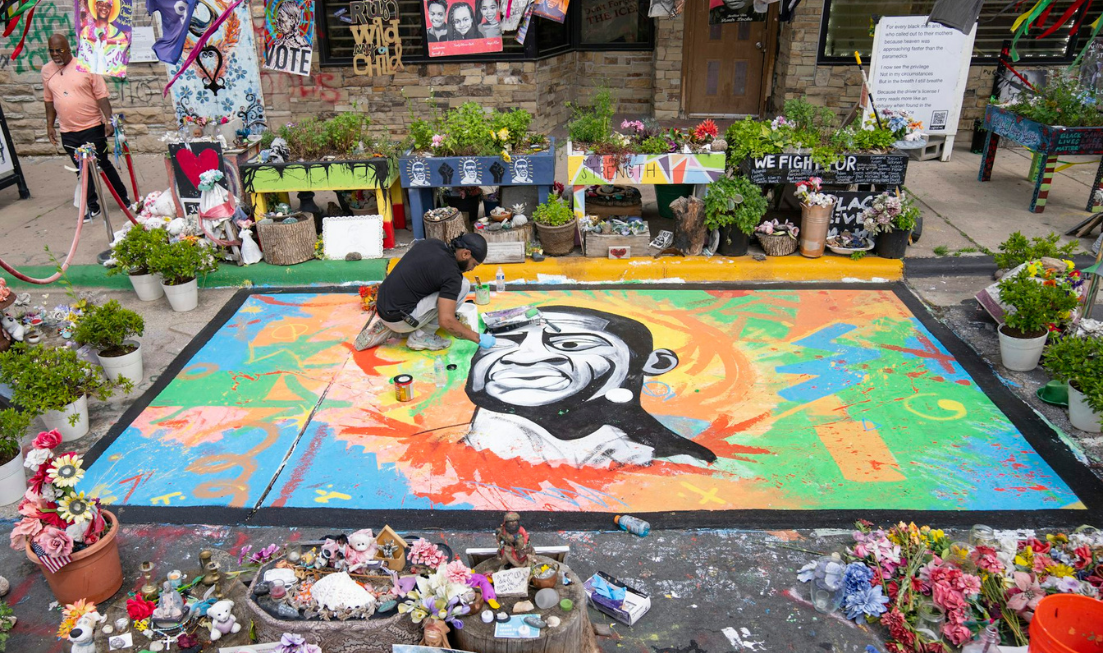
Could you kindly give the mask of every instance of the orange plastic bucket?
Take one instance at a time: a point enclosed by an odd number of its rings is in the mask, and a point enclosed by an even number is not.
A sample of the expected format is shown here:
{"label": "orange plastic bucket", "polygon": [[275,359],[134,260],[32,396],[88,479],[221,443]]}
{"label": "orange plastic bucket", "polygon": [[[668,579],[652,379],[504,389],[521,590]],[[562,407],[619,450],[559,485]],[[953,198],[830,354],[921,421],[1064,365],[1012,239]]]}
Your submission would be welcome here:
{"label": "orange plastic bucket", "polygon": [[1039,603],[1029,629],[1030,641],[1028,653],[1103,653],[1103,601],[1079,595],[1067,594],[1049,595]]}

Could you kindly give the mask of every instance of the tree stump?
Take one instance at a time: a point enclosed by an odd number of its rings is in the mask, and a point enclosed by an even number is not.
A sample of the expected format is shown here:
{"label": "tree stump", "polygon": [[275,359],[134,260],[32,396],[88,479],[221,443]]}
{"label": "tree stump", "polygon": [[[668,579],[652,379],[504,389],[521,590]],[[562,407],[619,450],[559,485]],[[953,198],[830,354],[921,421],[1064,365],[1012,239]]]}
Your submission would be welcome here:
{"label": "tree stump", "polygon": [[443,241],[448,244],[455,238],[466,232],[466,224],[464,218],[464,214],[455,208],[453,214],[441,220],[433,220],[429,218],[431,212],[426,214],[424,218],[424,226],[426,238],[435,238]]}
{"label": "tree stump", "polygon": [[695,256],[700,255],[707,241],[708,233],[705,227],[705,213],[703,200],[694,196],[680,198],[671,203],[671,208],[675,215],[675,227],[672,248],[677,250],[686,256]]}
{"label": "tree stump", "polygon": [[[582,579],[565,565],[559,563],[560,570],[566,572],[572,584],[566,586],[559,584],[556,588],[561,598],[570,598],[575,604],[570,612],[563,611],[558,605],[546,610],[535,609],[531,614],[539,614],[545,621],[552,615],[562,620],[557,628],[543,628],[539,637],[534,639],[500,639],[494,637],[495,623],[485,624],[476,614],[464,619],[464,628],[449,633],[451,640],[456,649],[484,653],[597,653],[596,643],[588,613]],[[498,601],[502,604],[500,610],[512,616],[512,607],[523,599],[535,603],[535,590],[530,588],[528,597],[499,597]],[[499,567],[499,563],[495,558],[479,564],[473,571],[491,576]],[[550,558],[535,556],[535,563],[556,564]]]}

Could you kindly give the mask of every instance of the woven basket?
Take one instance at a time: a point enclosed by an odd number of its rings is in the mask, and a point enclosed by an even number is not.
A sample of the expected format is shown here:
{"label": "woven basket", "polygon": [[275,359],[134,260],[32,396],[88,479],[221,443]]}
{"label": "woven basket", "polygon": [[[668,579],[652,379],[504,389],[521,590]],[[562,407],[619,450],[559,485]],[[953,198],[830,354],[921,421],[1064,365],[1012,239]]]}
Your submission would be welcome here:
{"label": "woven basket", "polygon": [[797,240],[784,234],[778,235],[770,235],[759,233],[756,236],[767,255],[772,256],[786,256],[795,252],[797,248],[798,244]]}
{"label": "woven basket", "polygon": [[269,223],[261,222],[257,223],[258,236],[264,253],[265,261],[271,265],[286,266],[298,264],[313,259],[317,237],[313,217],[309,214],[300,212],[292,215],[298,221],[294,223],[285,223],[276,221]]}
{"label": "woven basket", "polygon": [[572,219],[572,221],[564,225],[551,227],[536,223],[536,227],[542,248],[546,255],[555,256],[561,256],[569,254],[574,248],[577,229],[577,219]]}

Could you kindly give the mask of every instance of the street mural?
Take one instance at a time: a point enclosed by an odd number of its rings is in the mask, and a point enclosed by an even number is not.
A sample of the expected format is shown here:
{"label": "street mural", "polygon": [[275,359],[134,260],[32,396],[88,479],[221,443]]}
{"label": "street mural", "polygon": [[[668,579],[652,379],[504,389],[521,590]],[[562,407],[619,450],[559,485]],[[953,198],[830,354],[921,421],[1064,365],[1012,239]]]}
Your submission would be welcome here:
{"label": "street mural", "polygon": [[[89,468],[89,483],[119,503],[138,506],[190,506],[622,512],[763,509],[1033,510],[1084,506],[946,349],[890,290],[730,290],[598,289],[499,293],[492,310],[533,305],[545,318],[500,334],[496,347],[479,351],[473,343],[457,341],[443,353],[409,351],[399,341],[358,353],[350,345],[365,320],[355,294],[253,294]],[[401,373],[414,376],[412,402],[398,402],[390,380]]]}

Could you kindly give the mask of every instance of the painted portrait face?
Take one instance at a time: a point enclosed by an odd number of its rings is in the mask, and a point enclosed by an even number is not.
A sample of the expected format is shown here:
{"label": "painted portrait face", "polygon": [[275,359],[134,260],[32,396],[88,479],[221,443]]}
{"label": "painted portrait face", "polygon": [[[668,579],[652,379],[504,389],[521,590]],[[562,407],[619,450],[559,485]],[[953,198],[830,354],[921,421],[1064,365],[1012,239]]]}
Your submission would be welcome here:
{"label": "painted portrait face", "polygon": [[443,4],[434,2],[428,5],[428,15],[431,26],[435,29],[439,29],[443,27],[446,19],[446,10]]}
{"label": "painted portrait face", "polygon": [[474,24],[472,8],[466,4],[459,4],[454,7],[452,18],[452,26],[454,31],[460,35],[466,35],[471,32]]}
{"label": "painted portrait face", "polygon": [[477,177],[477,166],[474,160],[468,159],[463,164],[462,172],[465,179],[472,179]]}
{"label": "painted portrait face", "polygon": [[424,183],[426,170],[424,162],[420,161],[416,161],[412,163],[410,170],[412,180],[416,183]]}
{"label": "painted portrait face", "polygon": [[297,5],[290,1],[286,1],[281,3],[277,11],[276,21],[279,33],[286,35],[293,33],[298,27],[300,20],[301,10]]}
{"label": "painted portrait face", "polygon": [[522,179],[528,179],[529,175],[529,165],[527,159],[518,159],[515,164],[515,177]]}
{"label": "painted portrait face", "polygon": [[479,6],[482,20],[488,22],[497,22],[498,18],[497,17],[499,6],[496,0],[482,0]]}
{"label": "painted portrait face", "polygon": [[114,4],[112,0],[96,0],[95,5],[96,17],[100,20],[107,20],[110,18]]}
{"label": "painted portrait face", "polygon": [[497,346],[487,350],[479,350],[471,368],[470,389],[473,394],[481,393],[506,404],[522,407],[548,406],[552,404],[579,403],[605,394],[608,390],[620,387],[628,375],[631,352],[624,340],[606,330],[607,321],[596,316],[563,312],[543,312],[546,324],[536,324],[497,334]]}

